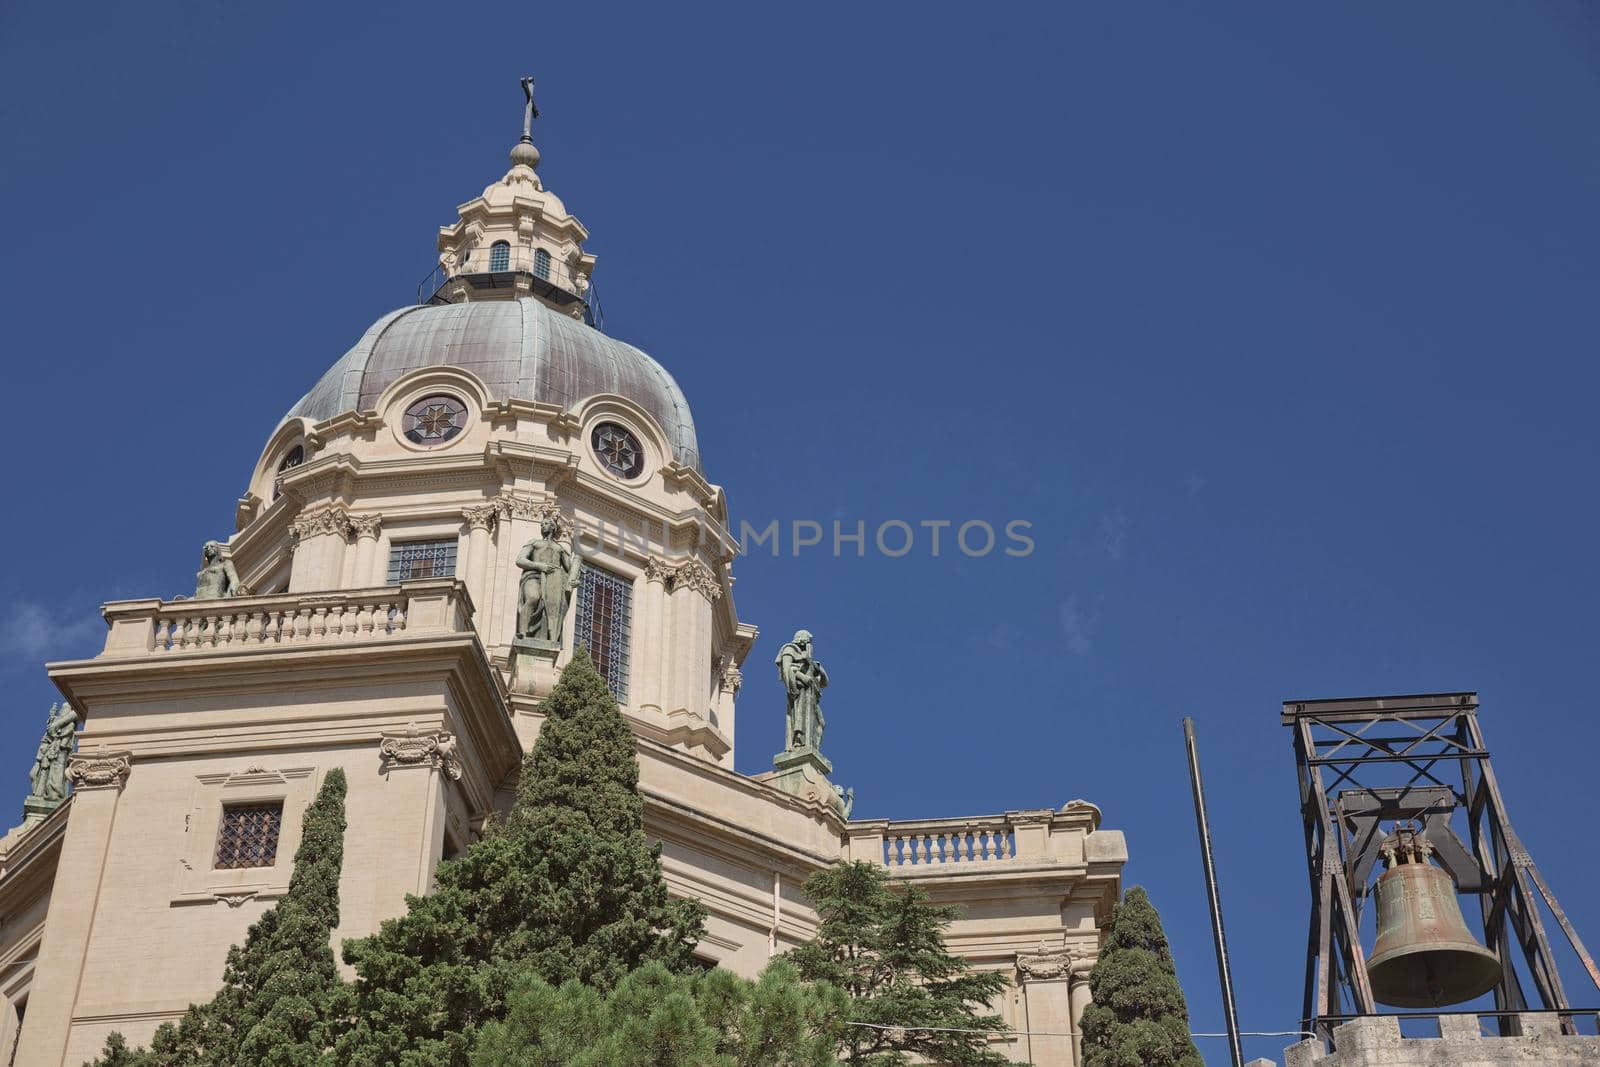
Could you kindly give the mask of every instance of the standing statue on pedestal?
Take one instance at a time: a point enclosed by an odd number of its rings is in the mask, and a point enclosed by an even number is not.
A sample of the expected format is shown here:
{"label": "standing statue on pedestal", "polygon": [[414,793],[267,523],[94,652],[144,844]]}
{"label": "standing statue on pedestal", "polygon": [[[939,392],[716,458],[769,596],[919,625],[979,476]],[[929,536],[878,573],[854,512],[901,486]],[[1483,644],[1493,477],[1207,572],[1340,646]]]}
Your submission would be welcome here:
{"label": "standing statue on pedestal", "polygon": [[562,640],[564,622],[581,568],[581,559],[573,548],[556,540],[560,525],[554,516],[545,516],[540,525],[541,536],[524,545],[515,564],[524,572],[520,581],[517,638],[545,642],[557,648]]}
{"label": "standing statue on pedestal", "polygon": [[65,800],[67,794],[66,767],[76,741],[77,714],[70,704],[51,705],[46,731],[38,746],[34,763],[29,775],[31,787],[25,810],[50,810]]}
{"label": "standing statue on pedestal", "polygon": [[811,632],[801,629],[781,649],[775,661],[780,678],[787,690],[786,737],[786,752],[807,748],[820,752],[823,730],[825,723],[820,707],[820,693],[828,684],[828,674],[814,656]]}
{"label": "standing statue on pedestal", "polygon": [[204,544],[202,569],[198,572],[194,600],[218,599],[243,595],[243,587],[238,574],[231,560],[223,558],[221,542],[210,540]]}

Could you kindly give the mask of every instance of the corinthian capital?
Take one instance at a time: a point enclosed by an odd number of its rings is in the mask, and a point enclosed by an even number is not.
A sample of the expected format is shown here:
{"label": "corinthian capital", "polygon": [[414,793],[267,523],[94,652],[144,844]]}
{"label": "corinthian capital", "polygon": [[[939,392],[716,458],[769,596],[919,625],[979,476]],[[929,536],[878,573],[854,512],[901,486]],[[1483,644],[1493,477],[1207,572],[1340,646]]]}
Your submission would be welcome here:
{"label": "corinthian capital", "polygon": [[462,514],[470,530],[488,530],[495,524],[499,508],[493,503],[480,506],[464,508]]}
{"label": "corinthian capital", "polygon": [[349,526],[353,534],[358,540],[363,539],[377,540],[379,536],[382,522],[382,515],[378,513],[371,513],[349,516]]}
{"label": "corinthian capital", "polygon": [[664,585],[671,579],[674,569],[672,565],[659,557],[650,556],[645,559],[643,570],[645,581]]}
{"label": "corinthian capital", "polygon": [[70,759],[66,771],[67,778],[79,789],[110,788],[122,788],[131,770],[131,754],[124,752],[108,752],[102,748],[88,754],[78,753]]}
{"label": "corinthian capital", "polygon": [[350,517],[343,507],[335,505],[321,507],[308,512],[304,512],[291,523],[289,529],[292,543],[296,543],[303,538],[327,534],[334,534],[348,539],[352,529]]}
{"label": "corinthian capital", "polygon": [[673,572],[672,581],[674,589],[681,588],[691,589],[705,597],[709,601],[714,601],[720,598],[722,594],[721,586],[715,574],[700,561],[692,559],[677,566]]}

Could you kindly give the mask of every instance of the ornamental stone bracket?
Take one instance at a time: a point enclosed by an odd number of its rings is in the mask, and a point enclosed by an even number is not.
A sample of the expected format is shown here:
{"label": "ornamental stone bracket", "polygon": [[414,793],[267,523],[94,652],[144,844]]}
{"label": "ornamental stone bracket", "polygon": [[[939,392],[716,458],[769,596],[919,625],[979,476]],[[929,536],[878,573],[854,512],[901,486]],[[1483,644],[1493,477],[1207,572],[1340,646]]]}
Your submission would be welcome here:
{"label": "ornamental stone bracket", "polygon": [[462,777],[463,769],[457,753],[457,742],[450,732],[420,733],[413,722],[403,734],[384,734],[379,747],[385,771],[407,767],[427,767],[441,771],[454,782]]}
{"label": "ornamental stone bracket", "polygon": [[722,684],[723,690],[736,696],[742,688],[743,675],[739,667],[730,664],[722,671]]}
{"label": "ornamental stone bracket", "polygon": [[131,752],[108,752],[103,747],[90,754],[77,753],[70,758],[65,774],[78,790],[105,788],[122,789],[131,770]]}
{"label": "ornamental stone bracket", "polygon": [[1077,970],[1071,954],[1066,948],[1051,948],[1042,940],[1034,951],[1025,953],[1019,952],[1016,957],[1016,966],[1023,982],[1065,979]]}

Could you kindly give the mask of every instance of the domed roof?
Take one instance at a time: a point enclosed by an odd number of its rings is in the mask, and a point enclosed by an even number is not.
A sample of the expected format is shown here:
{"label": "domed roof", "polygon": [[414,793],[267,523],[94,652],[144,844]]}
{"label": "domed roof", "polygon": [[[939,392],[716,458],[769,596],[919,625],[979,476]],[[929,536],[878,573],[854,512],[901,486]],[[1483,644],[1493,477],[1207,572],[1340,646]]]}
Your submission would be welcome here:
{"label": "domed roof", "polygon": [[700,471],[701,465],[691,413],[684,395],[667,371],[644,352],[555,311],[534,298],[406,307],[381,317],[287,414],[319,422],[349,410],[371,410],[384,389],[405,373],[424,367],[450,366],[468,370],[483,380],[496,400],[521,399],[572,408],[595,394],[617,394],[638,404],[654,418],[666,436],[676,460]]}

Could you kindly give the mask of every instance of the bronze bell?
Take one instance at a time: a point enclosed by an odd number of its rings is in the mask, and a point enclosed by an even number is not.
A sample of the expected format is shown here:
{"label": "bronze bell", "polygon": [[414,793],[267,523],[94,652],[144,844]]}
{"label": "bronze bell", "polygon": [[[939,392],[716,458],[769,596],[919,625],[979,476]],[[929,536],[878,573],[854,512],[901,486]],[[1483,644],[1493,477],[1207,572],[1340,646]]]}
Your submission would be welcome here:
{"label": "bronze bell", "polygon": [[1436,1008],[1472,1000],[1494,988],[1503,975],[1500,959],[1474,938],[1462,915],[1454,881],[1447,872],[1427,861],[1433,849],[1417,831],[1400,829],[1381,845],[1387,869],[1375,885],[1377,937],[1367,968],[1375,1000],[1388,1005],[1406,1008]]}

